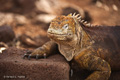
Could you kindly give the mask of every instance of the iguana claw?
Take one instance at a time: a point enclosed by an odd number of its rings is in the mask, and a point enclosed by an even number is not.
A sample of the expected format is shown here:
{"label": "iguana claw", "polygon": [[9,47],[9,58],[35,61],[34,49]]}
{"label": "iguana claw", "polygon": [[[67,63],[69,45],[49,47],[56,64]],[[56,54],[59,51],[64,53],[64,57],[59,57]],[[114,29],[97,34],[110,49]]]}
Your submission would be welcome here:
{"label": "iguana claw", "polygon": [[29,61],[31,57],[31,54],[29,54],[28,57]]}
{"label": "iguana claw", "polygon": [[26,56],[27,57],[33,52],[30,51],[28,51],[24,54],[23,58],[24,60]]}
{"label": "iguana claw", "polygon": [[38,60],[40,56],[38,53],[36,56],[36,60]]}
{"label": "iguana claw", "polygon": [[23,58],[24,60],[26,56],[27,58],[28,54],[26,54],[28,53],[24,54]]}
{"label": "iguana claw", "polygon": [[31,51],[27,51],[26,55],[27,54],[31,54],[32,52]]}

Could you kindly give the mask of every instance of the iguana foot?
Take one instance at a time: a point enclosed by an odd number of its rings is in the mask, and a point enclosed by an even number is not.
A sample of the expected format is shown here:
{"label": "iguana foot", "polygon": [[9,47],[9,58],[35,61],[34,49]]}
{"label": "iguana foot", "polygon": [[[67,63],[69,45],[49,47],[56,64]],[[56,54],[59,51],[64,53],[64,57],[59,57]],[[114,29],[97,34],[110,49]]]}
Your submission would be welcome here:
{"label": "iguana foot", "polygon": [[[32,51],[31,53],[29,52],[28,52],[24,54],[23,59],[28,58],[29,60],[34,57],[36,56],[32,56]],[[39,58],[37,54],[36,57],[37,60]]]}
{"label": "iguana foot", "polygon": [[37,48],[39,49],[36,49],[32,52],[30,52],[30,51],[24,54],[23,59],[28,58],[30,60],[32,58],[38,59],[42,57],[46,58],[46,54],[44,52],[41,48]]}
{"label": "iguana foot", "polygon": [[42,46],[36,49],[32,52],[28,52],[25,54],[24,54],[23,58],[28,58],[29,59],[34,58],[38,59],[41,58],[45,58],[56,51],[57,46],[56,43],[52,42],[54,41],[50,41],[46,43]]}
{"label": "iguana foot", "polygon": [[23,59],[24,59],[29,56],[32,52],[30,51],[28,51],[24,54]]}

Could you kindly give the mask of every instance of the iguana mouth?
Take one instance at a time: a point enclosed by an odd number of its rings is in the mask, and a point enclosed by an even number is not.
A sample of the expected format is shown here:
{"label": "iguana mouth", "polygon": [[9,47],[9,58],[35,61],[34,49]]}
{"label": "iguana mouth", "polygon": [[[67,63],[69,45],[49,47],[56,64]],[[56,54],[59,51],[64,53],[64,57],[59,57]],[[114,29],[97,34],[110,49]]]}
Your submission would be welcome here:
{"label": "iguana mouth", "polygon": [[66,36],[68,35],[64,34],[57,34],[49,32],[48,33],[48,37],[49,37],[54,40],[57,40],[62,41],[66,40]]}
{"label": "iguana mouth", "polygon": [[48,32],[48,34],[53,35],[57,35],[60,36],[58,35],[62,36],[66,36],[68,34],[59,34]]}

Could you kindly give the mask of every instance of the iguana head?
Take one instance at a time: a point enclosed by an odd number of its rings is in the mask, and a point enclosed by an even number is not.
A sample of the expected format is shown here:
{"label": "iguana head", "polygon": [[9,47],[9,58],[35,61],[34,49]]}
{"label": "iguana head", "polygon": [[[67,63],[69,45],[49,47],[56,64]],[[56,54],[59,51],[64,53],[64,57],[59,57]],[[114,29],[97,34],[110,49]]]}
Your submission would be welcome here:
{"label": "iguana head", "polygon": [[82,44],[83,30],[84,22],[85,21],[81,20],[81,16],[73,14],[74,15],[70,14],[66,16],[61,15],[63,16],[58,16],[54,19],[52,21],[47,32],[49,38],[59,44],[58,47],[59,45],[59,49],[62,55],[64,55],[67,60],[68,61],[72,60],[73,56],[77,53],[78,50],[78,53],[81,47],[82,49]]}
{"label": "iguana head", "polygon": [[81,37],[79,36],[80,34],[81,29],[80,31],[81,28],[79,22],[82,22],[81,18],[82,17],[78,15],[80,14],[74,15],[76,14],[71,15],[73,14],[70,14],[66,16],[61,15],[63,16],[58,16],[54,19],[52,21],[50,24],[49,28],[47,32],[48,33],[48,37],[49,37],[53,40],[57,42],[69,42],[75,40],[73,41],[77,40],[78,36]]}
{"label": "iguana head", "polygon": [[74,40],[72,39],[76,37],[75,34],[75,28],[76,24],[73,18],[71,17],[73,16],[68,16],[70,15],[66,16],[58,16],[54,19],[52,21],[47,32],[49,37],[54,40],[57,41],[69,41]]}

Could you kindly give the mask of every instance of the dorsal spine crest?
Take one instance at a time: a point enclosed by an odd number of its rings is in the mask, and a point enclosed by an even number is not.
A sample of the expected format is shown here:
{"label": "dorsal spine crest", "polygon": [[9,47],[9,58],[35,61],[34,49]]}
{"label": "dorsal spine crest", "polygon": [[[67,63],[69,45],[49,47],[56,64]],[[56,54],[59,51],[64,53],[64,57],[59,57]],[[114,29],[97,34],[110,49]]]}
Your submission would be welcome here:
{"label": "dorsal spine crest", "polygon": [[73,13],[73,16],[72,13],[71,13],[67,16],[70,16],[76,19],[77,19],[77,21],[84,25],[86,27],[93,27],[93,25],[92,25],[86,21],[82,19],[82,16],[81,18],[80,14]]}

